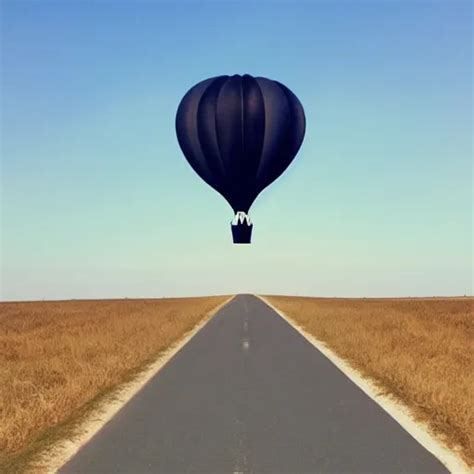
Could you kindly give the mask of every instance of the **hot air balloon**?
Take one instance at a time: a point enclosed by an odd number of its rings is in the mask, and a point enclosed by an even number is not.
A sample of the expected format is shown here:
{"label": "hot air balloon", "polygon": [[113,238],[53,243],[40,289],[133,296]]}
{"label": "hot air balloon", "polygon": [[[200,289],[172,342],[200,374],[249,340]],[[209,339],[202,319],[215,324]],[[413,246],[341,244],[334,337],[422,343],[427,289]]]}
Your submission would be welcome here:
{"label": "hot air balloon", "polygon": [[250,243],[253,226],[248,215],[249,209],[261,191],[278,178],[288,167],[298,152],[305,134],[305,117],[303,108],[297,97],[284,85],[276,81],[261,77],[246,75],[217,76],[198,83],[189,90],[179,104],[176,117],[176,133],[181,150],[194,171],[209,185],[221,194],[229,203],[235,214],[231,226],[234,243]]}

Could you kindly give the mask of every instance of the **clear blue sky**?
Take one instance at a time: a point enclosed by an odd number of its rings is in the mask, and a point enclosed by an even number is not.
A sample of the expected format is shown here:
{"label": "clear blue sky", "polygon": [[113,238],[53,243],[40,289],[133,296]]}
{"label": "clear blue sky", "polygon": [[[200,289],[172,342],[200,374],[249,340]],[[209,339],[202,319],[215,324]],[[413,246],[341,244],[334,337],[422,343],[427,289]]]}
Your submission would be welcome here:
{"label": "clear blue sky", "polygon": [[[245,292],[334,296],[451,295],[472,294],[472,7],[469,1],[429,1],[197,2],[105,1],[2,1],[2,98],[2,255],[1,299],[144,297]],[[301,151],[286,174],[260,196],[250,212],[255,225],[251,246],[233,246],[229,226],[233,214],[226,201],[196,176],[181,154],[174,132],[175,109],[184,93],[195,83],[210,76],[236,73],[266,76],[287,84],[299,96],[307,115],[307,133]]]}

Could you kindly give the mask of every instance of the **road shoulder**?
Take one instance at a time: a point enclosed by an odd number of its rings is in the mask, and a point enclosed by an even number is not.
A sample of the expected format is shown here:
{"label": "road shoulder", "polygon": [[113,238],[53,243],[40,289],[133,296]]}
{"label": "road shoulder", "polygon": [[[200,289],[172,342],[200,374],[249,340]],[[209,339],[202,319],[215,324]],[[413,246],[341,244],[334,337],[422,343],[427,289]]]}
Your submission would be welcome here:
{"label": "road shoulder", "polygon": [[352,367],[348,362],[337,355],[323,342],[319,340],[305,330],[283,312],[273,305],[263,296],[255,295],[272,309],[306,339],[327,358],[368,396],[373,400],[385,411],[407,432],[421,445],[441,462],[450,472],[460,474],[473,472],[460,456],[444,445],[429,429],[426,425],[415,420],[409,408],[388,394],[382,393],[376,384]]}
{"label": "road shoulder", "polygon": [[33,472],[41,471],[47,473],[55,473],[70,459],[108,422],[172,359],[176,353],[192,339],[221,309],[233,300],[236,296],[232,296],[213,309],[191,330],[166,350],[161,353],[155,361],[145,366],[133,379],[122,384],[98,402],[80,423],[78,427],[74,428],[71,436],[56,443],[44,450],[33,463]]}

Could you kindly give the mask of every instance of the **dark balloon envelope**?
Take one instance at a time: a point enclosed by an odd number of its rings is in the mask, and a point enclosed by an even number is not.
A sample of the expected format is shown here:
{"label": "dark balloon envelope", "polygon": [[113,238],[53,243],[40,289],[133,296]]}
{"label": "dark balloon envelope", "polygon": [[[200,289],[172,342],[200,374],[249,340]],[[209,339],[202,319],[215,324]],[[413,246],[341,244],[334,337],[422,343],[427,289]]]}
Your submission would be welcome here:
{"label": "dark balloon envelope", "polygon": [[252,227],[247,215],[250,207],[260,192],[280,176],[294,159],[303,141],[305,130],[305,117],[303,108],[297,97],[284,85],[279,82],[260,77],[234,75],[214,77],[200,82],[189,90],[179,105],[176,117],[176,131],[179,144],[186,158],[196,173],[227,200],[236,214],[232,226],[234,243],[249,243]]}

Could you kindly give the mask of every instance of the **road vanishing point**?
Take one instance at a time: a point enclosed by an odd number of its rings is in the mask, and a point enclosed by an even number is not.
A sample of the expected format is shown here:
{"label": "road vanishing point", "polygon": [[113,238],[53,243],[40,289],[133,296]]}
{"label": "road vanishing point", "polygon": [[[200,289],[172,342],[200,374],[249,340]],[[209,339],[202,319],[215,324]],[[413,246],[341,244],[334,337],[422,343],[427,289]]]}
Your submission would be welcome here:
{"label": "road vanishing point", "polygon": [[443,473],[448,472],[441,462],[425,449],[392,418],[276,312],[255,296],[239,295],[226,305],[86,444],[59,470],[61,474],[118,473],[219,473],[339,473]]}

